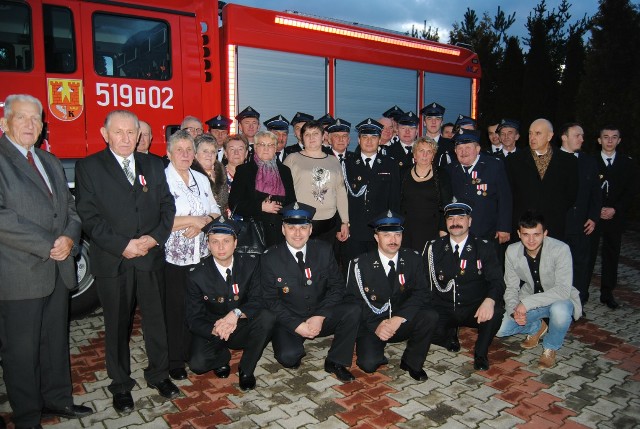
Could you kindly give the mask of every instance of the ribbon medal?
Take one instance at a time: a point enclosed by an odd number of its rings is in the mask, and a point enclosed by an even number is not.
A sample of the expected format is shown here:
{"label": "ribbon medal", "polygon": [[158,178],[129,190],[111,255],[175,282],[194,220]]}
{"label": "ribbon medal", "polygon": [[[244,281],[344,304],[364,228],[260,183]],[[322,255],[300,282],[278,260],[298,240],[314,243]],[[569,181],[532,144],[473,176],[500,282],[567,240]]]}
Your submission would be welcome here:
{"label": "ribbon medal", "polygon": [[465,274],[465,270],[467,263],[466,259],[461,259],[460,262],[460,274],[463,275]]}
{"label": "ribbon medal", "polygon": [[481,273],[482,275],[482,264],[481,260],[477,260],[477,266],[479,276]]}
{"label": "ribbon medal", "polygon": [[475,170],[471,172],[472,182],[472,184],[475,184],[480,183],[480,179],[477,179],[478,173],[477,175],[477,170],[476,172]]}
{"label": "ribbon medal", "polygon": [[400,290],[403,291],[404,289],[405,279],[404,274],[398,274],[398,277],[400,285]]}
{"label": "ribbon medal", "polygon": [[480,184],[476,185],[477,190],[477,194],[480,195],[486,196],[487,194],[486,189],[487,191],[487,184]]}
{"label": "ribbon medal", "polygon": [[232,290],[234,294],[234,299],[236,302],[239,298],[239,286],[237,283],[233,283],[235,284],[232,284]]}
{"label": "ribbon medal", "polygon": [[306,283],[307,285],[311,285],[312,283],[311,276],[312,276],[310,268],[305,268],[305,275],[307,279]]}
{"label": "ribbon medal", "polygon": [[142,187],[143,192],[148,192],[148,187],[146,186],[147,184],[145,177],[143,175],[139,175],[139,181],[143,188]]}

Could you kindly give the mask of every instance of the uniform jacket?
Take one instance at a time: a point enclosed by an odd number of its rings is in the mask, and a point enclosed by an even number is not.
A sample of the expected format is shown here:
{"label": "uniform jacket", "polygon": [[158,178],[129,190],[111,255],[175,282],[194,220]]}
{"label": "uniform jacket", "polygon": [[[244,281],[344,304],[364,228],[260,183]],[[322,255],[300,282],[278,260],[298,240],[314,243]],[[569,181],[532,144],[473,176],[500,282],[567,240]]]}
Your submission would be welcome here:
{"label": "uniform jacket", "polygon": [[584,234],[584,223],[589,219],[597,223],[600,217],[600,212],[602,205],[602,198],[597,160],[585,153],[579,152],[578,161],[578,167],[579,181],[577,198],[574,205],[567,213],[567,217],[566,234]]}
{"label": "uniform jacket", "polygon": [[400,140],[396,140],[398,141],[393,142],[390,146],[386,147],[386,155],[389,156],[395,160],[398,167],[401,171],[405,167],[413,165],[413,156],[412,152],[407,154]]}
{"label": "uniform jacket", "polygon": [[[135,152],[135,180],[133,186],[129,183],[121,166],[109,148],[80,160],[76,163],[76,195],[77,209],[83,224],[83,229],[92,241],[91,256],[91,272],[98,277],[115,277],[124,272],[131,266],[143,271],[154,271],[162,268],[164,261],[164,245],[172,229],[175,213],[175,202],[167,184],[163,163],[155,157]],[[144,235],[149,235],[157,241],[158,245],[150,249],[147,255],[130,259],[123,258],[122,253],[131,239],[138,238]],[[145,187],[141,183],[141,175],[146,183]]]}
{"label": "uniform jacket", "polygon": [[308,284],[307,278],[298,265],[296,260],[289,250],[286,244],[278,244],[271,247],[262,255],[261,268],[261,279],[265,304],[267,308],[276,314],[277,322],[292,332],[302,323],[310,317],[317,315],[327,317],[333,316],[333,308],[343,300],[345,293],[344,281],[336,262],[334,254],[329,244],[319,240],[308,240],[305,260],[306,267],[310,269],[311,284]]}
{"label": "uniform jacket", "polygon": [[457,199],[469,203],[473,209],[473,221],[469,231],[476,236],[482,237],[493,236],[496,231],[510,232],[512,227],[512,199],[511,190],[503,161],[498,160],[492,156],[481,153],[480,157],[472,171],[477,173],[477,178],[473,179],[471,174],[465,173],[461,165],[457,160],[445,167],[451,179],[453,194]]}
{"label": "uniform jacket", "polygon": [[579,293],[573,286],[572,258],[569,247],[561,241],[545,236],[540,257],[540,279],[544,292],[534,294],[534,284],[526,257],[524,255],[524,247],[522,242],[513,243],[506,249],[504,279],[506,284],[505,301],[506,314],[510,315],[521,301],[527,310],[548,306],[557,301],[571,299],[574,307],[573,311],[574,319],[578,320],[582,313],[582,308]]}
{"label": "uniform jacket", "polygon": [[237,301],[232,289],[227,285],[226,280],[218,270],[212,256],[207,257],[191,270],[187,278],[187,291],[185,299],[186,322],[191,332],[199,336],[209,340],[213,339],[212,329],[216,321],[224,317],[233,309],[238,308],[251,320],[263,308],[262,291],[260,284],[260,270],[259,259],[256,255],[242,254],[235,253],[233,259],[232,271],[233,283],[238,285]]}
{"label": "uniform jacket", "polygon": [[442,134],[438,140],[438,149],[433,163],[439,167],[443,167],[452,162],[456,161],[455,146],[452,140],[444,137],[443,138]]}
{"label": "uniform jacket", "polygon": [[52,188],[52,195],[38,174],[28,162],[26,157],[4,135],[0,140],[0,300],[16,300],[42,298],[51,294],[55,290],[56,266],[67,288],[72,289],[77,283],[75,262],[72,255],[63,261],[57,262],[49,257],[54,241],[61,235],[69,236],[77,245],[80,239],[80,220],[76,213],[74,200],[69,190],[61,163],[55,156],[45,151],[35,148],[35,153],[43,165]]}
{"label": "uniform jacket", "polygon": [[540,178],[531,150],[526,148],[506,157],[507,172],[509,177],[513,199],[513,233],[517,232],[517,223],[521,215],[529,209],[535,209],[544,216],[548,232],[550,236],[560,239],[564,239],[567,212],[575,205],[578,189],[578,165],[575,157],[562,151],[557,147],[553,147],[553,154],[543,179]]}
{"label": "uniform jacket", "polygon": [[[445,288],[450,280],[455,279],[455,306],[462,306],[479,305],[487,297],[492,299],[497,303],[502,301],[505,288],[502,273],[502,269],[498,261],[494,245],[486,240],[479,239],[470,234],[460,255],[460,262],[456,258],[450,244],[449,236],[441,237],[427,244],[423,256],[430,285],[432,298],[435,305],[450,307],[454,307],[453,289],[446,293],[439,292],[434,282],[438,282],[441,288]],[[434,272],[431,272],[429,260],[429,247],[432,247]],[[466,260],[466,266],[463,271],[459,265]]]}
{"label": "uniform jacket", "polygon": [[[398,211],[400,202],[400,180],[397,165],[390,157],[379,154],[377,155],[372,168],[368,168],[362,159],[359,146],[354,152],[353,157],[346,162],[347,179],[350,189],[348,193],[350,228],[351,237],[356,240],[365,241],[373,241],[373,230],[367,225],[371,219],[386,210]],[[366,192],[358,198],[354,197],[352,193],[357,194],[364,185],[368,186]]]}
{"label": "uniform jacket", "polygon": [[613,207],[616,211],[613,219],[617,218],[622,226],[625,222],[628,209],[637,191],[637,176],[639,171],[636,163],[629,156],[616,151],[616,155],[611,167],[607,167],[602,157],[598,154],[597,159],[602,190],[602,207]]}
{"label": "uniform jacket", "polygon": [[413,250],[405,248],[400,248],[393,286],[392,288],[385,273],[385,268],[382,264],[377,250],[368,252],[351,261],[347,277],[347,300],[361,304],[362,308],[362,321],[371,332],[375,331],[381,321],[390,316],[388,311],[376,316],[364,300],[360,291],[356,277],[355,269],[358,268],[362,282],[363,290],[370,304],[379,309],[391,300],[391,316],[399,316],[407,320],[411,320],[419,310],[429,306],[430,300],[423,264],[419,254]]}

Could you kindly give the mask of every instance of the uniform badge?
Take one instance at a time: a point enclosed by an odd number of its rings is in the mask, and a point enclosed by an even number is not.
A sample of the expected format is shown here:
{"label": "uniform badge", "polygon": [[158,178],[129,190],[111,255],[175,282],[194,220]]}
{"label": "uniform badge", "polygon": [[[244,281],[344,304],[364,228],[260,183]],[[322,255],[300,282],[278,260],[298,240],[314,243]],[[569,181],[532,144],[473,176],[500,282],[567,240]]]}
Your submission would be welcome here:
{"label": "uniform badge", "polygon": [[438,276],[438,280],[440,281],[444,281],[444,276],[441,272]]}
{"label": "uniform badge", "polygon": [[142,187],[143,192],[148,192],[148,187],[146,186],[147,184],[145,177],[143,175],[139,175],[139,181],[142,186]]}
{"label": "uniform badge", "polygon": [[306,282],[307,285],[311,285],[312,284],[312,280],[310,279],[309,278]]}
{"label": "uniform badge", "polygon": [[402,167],[403,166],[403,162],[401,162],[403,161],[399,162],[399,166]]}
{"label": "uniform badge", "polygon": [[234,301],[238,301],[239,299],[239,295],[234,295]]}
{"label": "uniform badge", "polygon": [[478,274],[481,275],[482,273],[482,262],[481,260],[477,260],[477,264]]}
{"label": "uniform badge", "polygon": [[277,282],[282,282],[282,278],[278,277],[277,280]]}
{"label": "uniform badge", "polygon": [[467,266],[467,260],[465,259],[461,259],[460,262],[460,274],[463,275],[465,274],[466,264]]}
{"label": "uniform badge", "polygon": [[376,159],[376,161],[379,165],[380,164],[382,163],[381,159],[377,158],[379,159]]}
{"label": "uniform badge", "polygon": [[205,301],[209,299],[209,297],[208,296],[204,296],[203,298]]}
{"label": "uniform badge", "polygon": [[217,299],[218,303],[224,303],[224,297],[218,297]]}
{"label": "uniform badge", "polygon": [[286,286],[282,288],[283,293],[287,294],[288,292],[289,294],[289,288]]}
{"label": "uniform badge", "polygon": [[404,274],[398,274],[398,277],[400,285],[400,290],[404,292],[405,278]]}
{"label": "uniform badge", "polygon": [[[359,175],[357,178],[358,181],[361,181],[362,179],[361,175],[360,177]],[[355,185],[354,186],[355,188]]]}

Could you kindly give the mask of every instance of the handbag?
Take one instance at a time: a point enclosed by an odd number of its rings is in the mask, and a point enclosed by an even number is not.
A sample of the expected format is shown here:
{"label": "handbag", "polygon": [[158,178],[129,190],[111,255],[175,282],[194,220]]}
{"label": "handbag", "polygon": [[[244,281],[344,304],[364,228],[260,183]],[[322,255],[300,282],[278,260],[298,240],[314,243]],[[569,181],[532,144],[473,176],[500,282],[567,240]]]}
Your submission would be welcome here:
{"label": "handbag", "polygon": [[246,254],[263,254],[266,248],[264,229],[261,221],[257,220],[252,217],[246,217],[241,220],[235,220],[237,219],[232,212],[232,217],[240,227],[237,237],[237,241],[236,252]]}

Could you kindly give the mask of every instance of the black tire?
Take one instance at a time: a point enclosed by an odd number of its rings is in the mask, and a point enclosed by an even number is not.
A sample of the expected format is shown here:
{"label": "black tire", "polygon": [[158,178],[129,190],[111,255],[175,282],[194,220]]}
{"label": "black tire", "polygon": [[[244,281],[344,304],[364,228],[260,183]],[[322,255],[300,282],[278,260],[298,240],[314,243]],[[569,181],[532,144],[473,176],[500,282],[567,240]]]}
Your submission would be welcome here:
{"label": "black tire", "polygon": [[71,319],[76,319],[81,318],[95,311],[100,305],[95,286],[95,278],[91,273],[89,256],[90,242],[83,236],[80,245],[80,252],[76,258],[76,262],[78,279],[78,287],[72,291],[71,295],[70,310],[70,315]]}

